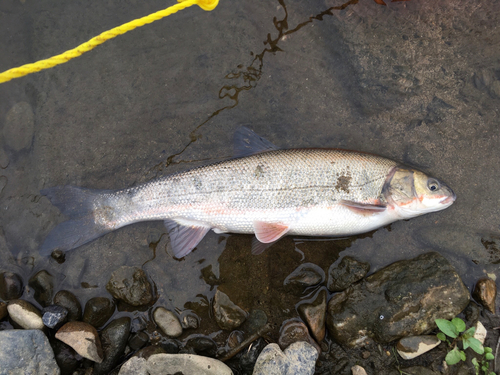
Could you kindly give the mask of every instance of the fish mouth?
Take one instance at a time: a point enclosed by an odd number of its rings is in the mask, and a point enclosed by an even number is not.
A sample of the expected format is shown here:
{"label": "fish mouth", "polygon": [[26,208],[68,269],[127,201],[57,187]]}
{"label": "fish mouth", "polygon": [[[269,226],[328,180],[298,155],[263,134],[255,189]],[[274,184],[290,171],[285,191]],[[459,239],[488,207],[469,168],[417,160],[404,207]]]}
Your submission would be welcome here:
{"label": "fish mouth", "polygon": [[450,188],[446,186],[450,194],[439,202],[441,204],[446,205],[454,203],[454,202],[456,199],[456,194]]}

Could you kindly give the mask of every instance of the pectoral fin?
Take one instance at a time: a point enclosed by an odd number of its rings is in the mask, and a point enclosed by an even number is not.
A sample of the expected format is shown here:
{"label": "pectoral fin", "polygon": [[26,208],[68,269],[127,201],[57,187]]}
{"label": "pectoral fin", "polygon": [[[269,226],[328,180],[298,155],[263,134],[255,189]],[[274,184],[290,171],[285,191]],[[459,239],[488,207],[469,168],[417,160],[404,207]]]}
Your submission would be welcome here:
{"label": "pectoral fin", "polygon": [[377,214],[383,212],[387,209],[386,205],[380,204],[368,204],[357,202],[345,200],[340,200],[340,204],[349,209],[353,212],[365,216]]}
{"label": "pectoral fin", "polygon": [[254,227],[254,232],[256,237],[260,242],[265,243],[271,243],[276,241],[283,236],[289,231],[290,227],[287,225],[279,223],[270,223],[259,221],[255,221],[253,225]]}
{"label": "pectoral fin", "polygon": [[178,223],[172,220],[165,220],[164,223],[169,234],[172,248],[174,253],[174,257],[179,259],[190,253],[198,244],[211,228],[200,224],[201,223],[183,223],[184,225]]}

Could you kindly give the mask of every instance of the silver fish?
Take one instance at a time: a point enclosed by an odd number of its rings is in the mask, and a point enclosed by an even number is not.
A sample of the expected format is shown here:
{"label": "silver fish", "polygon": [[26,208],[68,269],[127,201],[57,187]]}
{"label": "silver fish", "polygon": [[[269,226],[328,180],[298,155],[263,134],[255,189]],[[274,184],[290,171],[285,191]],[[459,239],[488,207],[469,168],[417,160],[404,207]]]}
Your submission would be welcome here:
{"label": "silver fish", "polygon": [[328,236],[345,236],[367,232],[395,221],[445,209],[455,201],[456,196],[447,185],[417,170],[407,167],[385,158],[366,153],[335,149],[295,149],[281,150],[243,126],[235,133],[236,158],[174,174],[134,187],[116,191],[105,191],[66,186],[50,188],[40,191],[70,219],[56,226],[48,236],[40,250],[43,255],[57,249],[69,250],[80,246],[118,228],[141,221],[164,220],[170,238],[174,256],[180,258],[191,252],[211,228],[215,233],[254,233],[258,241],[254,241],[252,252],[257,254],[285,235]]}

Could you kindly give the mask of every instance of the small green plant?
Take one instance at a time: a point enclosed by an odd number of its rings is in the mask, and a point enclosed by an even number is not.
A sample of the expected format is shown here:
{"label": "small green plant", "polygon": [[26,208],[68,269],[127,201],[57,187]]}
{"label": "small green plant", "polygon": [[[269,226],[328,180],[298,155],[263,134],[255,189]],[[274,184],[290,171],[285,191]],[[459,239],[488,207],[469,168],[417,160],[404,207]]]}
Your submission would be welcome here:
{"label": "small green plant", "polygon": [[[465,349],[470,348],[482,357],[480,361],[475,358],[471,359],[476,371],[476,375],[479,375],[481,369],[485,375],[495,375],[495,372],[489,372],[489,363],[487,362],[494,359],[491,348],[483,346],[480,341],[474,338],[475,327],[472,327],[466,330],[466,326],[463,320],[459,318],[453,318],[451,321],[443,319],[436,319],[435,321],[441,332],[437,333],[437,338],[442,341],[447,342],[452,349],[446,355],[445,360],[448,365],[453,365],[466,360]],[[460,340],[462,343],[463,350],[459,349],[457,344]],[[454,340],[450,342],[447,337],[447,336]]]}

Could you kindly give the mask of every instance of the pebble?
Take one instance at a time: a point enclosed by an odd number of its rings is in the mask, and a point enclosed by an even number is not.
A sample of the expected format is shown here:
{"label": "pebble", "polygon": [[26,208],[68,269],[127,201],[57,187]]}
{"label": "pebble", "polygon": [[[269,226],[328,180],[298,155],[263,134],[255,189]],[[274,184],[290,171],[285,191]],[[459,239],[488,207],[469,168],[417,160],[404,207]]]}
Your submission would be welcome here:
{"label": "pebble", "polygon": [[51,344],[57,363],[60,369],[62,374],[72,374],[76,370],[83,358],[78,354],[69,346],[62,342],[58,340],[52,340]]}
{"label": "pebble", "polygon": [[22,278],[18,274],[10,272],[2,272],[0,275],[0,298],[6,301],[12,300],[14,299],[18,299],[22,296],[23,292],[23,287],[24,287]]}
{"label": "pebble", "polygon": [[495,302],[497,291],[497,289],[495,281],[489,278],[481,278],[476,284],[472,295],[476,301],[480,303],[488,310],[495,315],[496,306],[495,308]]}
{"label": "pebble", "polygon": [[166,373],[172,373],[170,374],[180,373],[184,375],[233,375],[233,373],[229,367],[222,362],[215,359],[191,354],[157,354],[151,356],[147,361],[147,369],[150,375],[163,375]]}
{"label": "pebble", "polygon": [[5,330],[0,332],[0,374],[32,374],[59,375],[60,371],[58,366],[55,360],[53,351],[45,334],[39,330]]}
{"label": "pebble", "polygon": [[133,355],[136,357],[147,359],[151,356],[157,354],[166,354],[166,351],[160,346],[155,345],[151,345],[141,349]]}
{"label": "pebble", "polygon": [[307,326],[302,322],[298,320],[294,319],[289,320],[284,322],[280,330],[280,335],[278,341],[280,348],[285,349],[293,343],[300,341],[304,341],[312,345],[316,348],[317,352],[320,353],[321,349],[319,346],[309,334]]}
{"label": "pebble", "polygon": [[477,321],[475,325],[476,329],[473,337],[480,341],[482,345],[483,344],[484,344],[487,334],[487,331],[483,324],[479,321]]}
{"label": "pebble", "polygon": [[59,326],[66,321],[67,316],[68,312],[64,307],[57,305],[49,305],[42,310],[42,320],[45,326],[49,328],[53,329]]}
{"label": "pebble", "polygon": [[351,368],[352,375],[367,375],[366,370],[362,367],[358,365],[356,365],[352,367]]}
{"label": "pebble", "polygon": [[115,298],[123,301],[132,306],[141,306],[151,304],[154,300],[153,290],[145,272],[141,269],[136,267],[122,266],[112,273],[111,277],[106,286],[106,288],[111,295]]}
{"label": "pebble", "polygon": [[172,311],[168,310],[163,307],[159,307],[155,309],[153,314],[153,318],[155,322],[158,326],[167,336],[172,337],[179,337],[182,333],[182,327],[176,315]]}
{"label": "pebble", "polygon": [[129,317],[122,317],[111,321],[101,332],[101,342],[103,349],[103,361],[94,365],[94,374],[98,375],[101,374],[108,374],[117,364],[125,349],[130,330],[131,320]]}
{"label": "pebble", "polygon": [[1,302],[0,300],[0,320],[4,319],[7,315],[7,304],[5,302]]}
{"label": "pebble", "polygon": [[306,342],[295,342],[282,352],[280,348],[277,344],[269,344],[264,348],[259,356],[255,365],[253,375],[293,375],[297,374],[306,375],[313,375],[315,370],[315,364],[319,354],[314,347]]}
{"label": "pebble", "polygon": [[326,331],[326,324],[327,293],[325,289],[321,289],[316,295],[313,299],[311,303],[303,303],[299,305],[297,309],[300,317],[306,322],[313,336],[317,342],[321,342],[324,339]]}
{"label": "pebble", "polygon": [[31,146],[34,133],[34,125],[35,119],[33,111],[30,105],[26,102],[20,102],[13,105],[11,109],[7,113],[5,117],[5,123],[3,129],[3,135],[5,144],[9,147],[16,151],[22,150]]}
{"label": "pebble", "polygon": [[288,275],[284,281],[284,286],[291,290],[296,291],[302,293],[305,288],[317,285],[325,281],[325,274],[323,270],[318,266],[312,263],[303,263],[298,267],[289,275]]}
{"label": "pebble", "polygon": [[42,316],[39,310],[29,302],[22,300],[11,300],[7,306],[8,313],[11,319],[20,326],[25,329],[43,329],[44,325],[42,320]]}
{"label": "pebble", "polygon": [[29,279],[28,285],[34,290],[34,297],[37,302],[44,307],[50,305],[52,302],[53,291],[54,277],[49,273],[45,270],[41,270]]}
{"label": "pebble", "polygon": [[368,272],[370,268],[369,263],[361,262],[350,256],[345,256],[337,265],[333,264],[330,267],[328,271],[328,278],[327,287],[330,292],[337,292],[342,291],[352,284],[362,279]]}
{"label": "pebble", "polygon": [[118,375],[149,375],[147,368],[147,359],[140,357],[131,357],[128,361],[124,363],[119,372]]}
{"label": "pebble", "polygon": [[115,310],[115,303],[111,300],[105,297],[94,297],[87,301],[84,311],[83,316],[83,321],[92,325],[97,328],[102,326],[110,319],[113,314]]}
{"label": "pebble", "polygon": [[252,309],[250,312],[248,317],[245,322],[244,327],[244,331],[250,334],[254,333],[256,332],[267,324],[268,320],[267,316],[265,312],[259,309]]}
{"label": "pebble", "polygon": [[251,343],[248,349],[244,350],[240,357],[239,363],[242,370],[251,373],[260,354],[267,345],[266,341],[262,337]]}
{"label": "pebble", "polygon": [[76,321],[67,323],[61,328],[58,331],[55,335],[55,337],[70,346],[79,354],[83,357],[95,362],[100,363],[103,361],[103,354],[100,340],[96,330],[91,324]]}
{"label": "pebble", "polygon": [[180,343],[180,342],[174,339],[166,338],[163,337],[159,342],[158,345],[163,349],[163,353],[171,354],[175,354],[179,353],[181,344]]}
{"label": "pebble", "polygon": [[235,329],[239,327],[246,319],[248,314],[242,309],[231,301],[227,295],[219,290],[217,290],[214,297],[213,308],[215,319],[218,325],[221,329],[230,331]]}
{"label": "pebble", "polygon": [[257,359],[252,375],[282,375],[286,373],[287,365],[287,359],[285,355],[277,344],[271,343],[264,348]]}
{"label": "pebble", "polygon": [[227,346],[231,349],[232,349],[236,348],[239,344],[243,342],[244,338],[244,336],[242,332],[241,331],[237,331],[235,330],[230,333],[227,340]]}
{"label": "pebble", "polygon": [[182,322],[181,324],[183,329],[197,329],[199,325],[199,317],[195,314],[191,312],[189,312],[182,315]]}
{"label": "pebble", "polygon": [[149,341],[149,337],[146,332],[140,331],[130,336],[130,338],[128,342],[128,344],[133,351],[139,350],[140,349],[144,347]]}
{"label": "pebble", "polygon": [[197,336],[199,337],[190,338],[186,343],[185,347],[190,353],[204,356],[209,357],[215,357],[217,352],[217,345],[213,340],[208,337],[202,336]]}
{"label": "pebble", "polygon": [[434,335],[422,335],[420,336],[410,336],[400,339],[396,346],[397,351],[402,358],[406,360],[412,359],[417,357],[429,351],[439,345],[441,341]]}
{"label": "pebble", "polygon": [[64,307],[68,312],[67,320],[70,322],[75,321],[81,320],[82,316],[82,309],[81,305],[76,296],[72,293],[66,290],[62,290],[57,292],[53,299],[53,303],[60,306]]}

